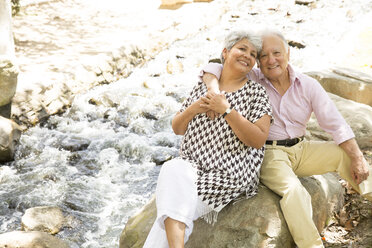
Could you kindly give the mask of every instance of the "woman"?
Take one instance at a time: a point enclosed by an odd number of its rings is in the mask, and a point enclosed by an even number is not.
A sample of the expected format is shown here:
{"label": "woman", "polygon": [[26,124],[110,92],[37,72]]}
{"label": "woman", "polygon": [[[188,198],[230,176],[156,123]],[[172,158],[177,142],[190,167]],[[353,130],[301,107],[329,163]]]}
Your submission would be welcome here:
{"label": "woman", "polygon": [[[271,119],[271,108],[263,87],[245,77],[255,64],[261,42],[260,38],[245,31],[236,31],[230,33],[225,40],[225,45],[221,57],[224,65],[219,83],[220,90],[226,93],[216,94],[207,94],[207,89],[204,83],[200,82],[195,86],[190,95],[172,121],[172,127],[175,133],[184,136],[181,146],[180,157],[164,164],[159,175],[156,192],[157,218],[144,245],[145,248],[162,247],[169,247],[174,248],[183,247],[192,231],[194,220],[202,216],[210,223],[215,222],[219,211],[231,201],[244,192],[248,198],[256,194],[260,168],[264,153],[263,146],[267,138]],[[221,115],[212,120],[205,114],[211,109]]]}

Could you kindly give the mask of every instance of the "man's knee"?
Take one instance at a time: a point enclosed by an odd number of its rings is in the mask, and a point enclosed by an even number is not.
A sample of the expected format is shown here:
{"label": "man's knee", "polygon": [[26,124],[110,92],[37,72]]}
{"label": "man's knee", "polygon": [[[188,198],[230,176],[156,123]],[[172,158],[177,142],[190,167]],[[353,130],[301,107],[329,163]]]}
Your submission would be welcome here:
{"label": "man's knee", "polygon": [[286,191],[284,193],[288,195],[289,194],[295,194],[307,196],[310,196],[308,192],[305,188],[301,183],[299,179],[297,178],[290,178],[292,179],[288,180]]}

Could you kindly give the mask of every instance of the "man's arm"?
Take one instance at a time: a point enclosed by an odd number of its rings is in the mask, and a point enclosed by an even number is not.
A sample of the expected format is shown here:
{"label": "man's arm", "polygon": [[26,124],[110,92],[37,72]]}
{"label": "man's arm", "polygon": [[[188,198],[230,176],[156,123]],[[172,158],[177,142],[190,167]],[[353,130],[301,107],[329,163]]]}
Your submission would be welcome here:
{"label": "man's arm", "polygon": [[338,145],[347,153],[347,154],[351,160],[351,174],[354,181],[358,184],[367,179],[369,175],[368,164],[362,153],[359,148],[355,139],[350,139]]}
{"label": "man's arm", "polygon": [[208,92],[213,93],[219,94],[220,92],[219,87],[219,83],[218,79],[214,74],[208,73],[204,73],[203,78],[202,78],[204,83],[206,84],[208,91]]}
{"label": "man's arm", "polygon": [[312,106],[317,119],[319,124],[322,129],[331,134],[336,144],[338,144],[347,154],[351,160],[351,174],[354,181],[359,185],[363,180],[367,179],[369,173],[368,168],[368,164],[358,146],[353,132],[350,127],[337,109],[335,105],[326,92],[317,81],[312,88]]}

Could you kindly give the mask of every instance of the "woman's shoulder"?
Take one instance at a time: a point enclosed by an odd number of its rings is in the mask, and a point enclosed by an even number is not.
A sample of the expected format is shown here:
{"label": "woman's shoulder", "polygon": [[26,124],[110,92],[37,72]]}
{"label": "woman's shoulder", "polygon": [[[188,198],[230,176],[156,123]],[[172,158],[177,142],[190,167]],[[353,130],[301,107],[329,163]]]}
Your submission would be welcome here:
{"label": "woman's shoulder", "polygon": [[246,84],[247,88],[249,91],[260,92],[262,91],[263,92],[266,94],[266,90],[264,86],[257,82],[250,79],[249,79]]}

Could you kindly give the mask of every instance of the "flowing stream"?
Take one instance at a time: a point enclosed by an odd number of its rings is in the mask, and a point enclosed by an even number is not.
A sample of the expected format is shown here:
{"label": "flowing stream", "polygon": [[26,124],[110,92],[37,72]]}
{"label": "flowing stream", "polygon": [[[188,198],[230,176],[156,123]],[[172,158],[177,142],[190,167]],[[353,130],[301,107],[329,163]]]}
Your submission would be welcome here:
{"label": "flowing stream", "polygon": [[363,0],[350,1],[319,1],[315,8],[303,5],[296,5],[291,1],[282,1],[280,5],[273,1],[247,1],[231,12],[225,14],[218,26],[202,31],[190,38],[176,42],[142,67],[134,70],[130,77],[118,81],[112,84],[98,87],[85,94],[76,96],[71,108],[61,116],[52,116],[47,122],[30,129],[22,135],[17,152],[15,161],[0,167],[0,233],[20,229],[21,218],[26,209],[37,206],[59,206],[68,218],[68,224],[57,236],[70,243],[71,247],[97,248],[102,247],[118,247],[118,240],[127,220],[145,204],[154,192],[158,173],[163,162],[177,156],[181,137],[173,134],[171,127],[171,119],[178,110],[182,102],[198,79],[197,75],[202,67],[209,59],[219,57],[223,38],[229,29],[270,25],[284,31],[288,37],[297,41],[305,41],[306,47],[302,49],[292,48],[291,61],[294,65],[304,70],[326,68],[340,51],[343,35],[352,28],[355,23],[372,10],[372,2]]}

